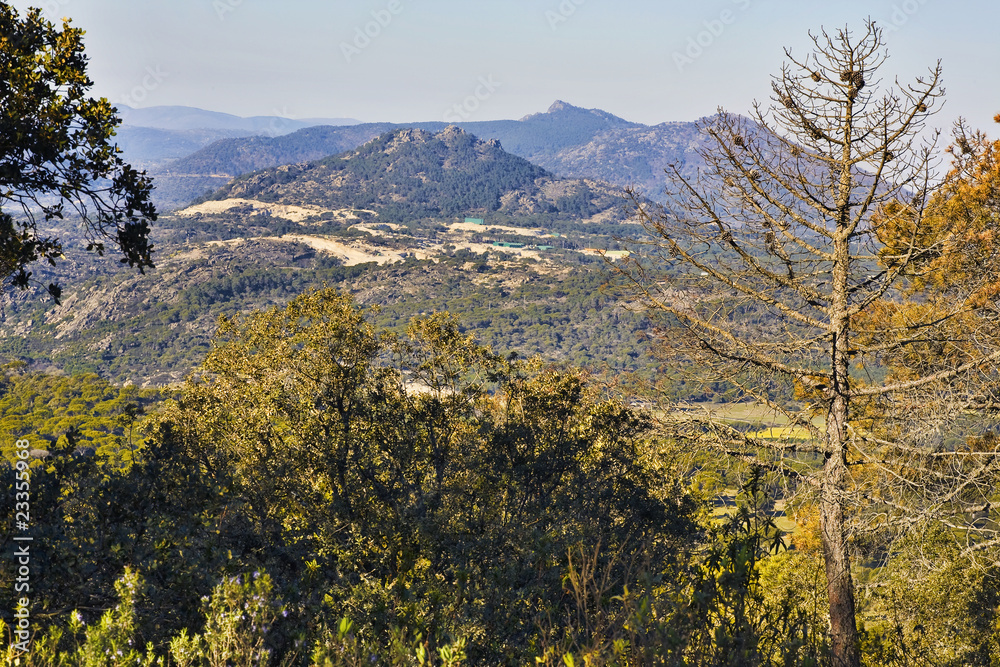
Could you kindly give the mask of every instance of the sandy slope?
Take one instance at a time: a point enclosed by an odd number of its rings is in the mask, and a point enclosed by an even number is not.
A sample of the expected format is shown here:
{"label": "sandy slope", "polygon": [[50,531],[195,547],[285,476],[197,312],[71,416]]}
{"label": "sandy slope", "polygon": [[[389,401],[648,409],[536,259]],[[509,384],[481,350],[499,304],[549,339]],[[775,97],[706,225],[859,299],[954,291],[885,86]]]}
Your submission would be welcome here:
{"label": "sandy slope", "polygon": [[[209,201],[189,207],[174,213],[181,216],[192,216],[198,214],[214,214],[223,213],[233,208],[247,206],[252,207],[255,212],[266,212],[275,217],[279,217],[294,222],[300,223],[311,217],[320,215],[330,211],[321,207],[311,206],[300,206],[269,203],[239,198],[234,198],[218,201]],[[351,211],[345,208],[344,210],[332,211],[336,217],[344,219],[354,219],[358,217]]]}

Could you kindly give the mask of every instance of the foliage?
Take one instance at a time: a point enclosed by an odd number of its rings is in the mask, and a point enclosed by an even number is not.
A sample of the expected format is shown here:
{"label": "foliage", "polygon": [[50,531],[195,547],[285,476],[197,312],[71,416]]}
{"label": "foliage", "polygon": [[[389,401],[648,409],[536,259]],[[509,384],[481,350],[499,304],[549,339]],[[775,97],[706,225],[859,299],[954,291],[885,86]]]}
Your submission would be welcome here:
{"label": "foliage", "polygon": [[8,461],[13,461],[13,443],[20,438],[30,438],[34,449],[44,450],[58,445],[60,438],[67,437],[81,453],[87,450],[116,463],[129,462],[135,442],[134,425],[145,409],[161,398],[162,392],[154,390],[138,390],[135,386],[117,387],[93,374],[64,377],[42,374],[17,372],[15,363],[0,378],[0,435],[3,454]]}
{"label": "foliage", "polygon": [[[663,316],[663,351],[683,369],[739,387],[737,397],[766,407],[798,430],[796,440],[755,437],[713,417],[703,418],[667,409],[666,425],[675,436],[699,447],[782,474],[793,489],[817,503],[827,581],[832,661],[838,666],[859,666],[852,546],[873,554],[913,528],[915,517],[930,517],[967,528],[970,543],[994,530],[976,531],[972,517],[994,498],[997,467],[996,448],[985,447],[966,453],[941,451],[944,432],[969,428],[975,413],[974,438],[994,427],[993,386],[999,358],[995,311],[971,314],[966,294],[925,293],[914,303],[905,302],[905,292],[933,252],[933,220],[923,208],[932,190],[933,146],[918,141],[923,122],[942,93],[940,65],[907,86],[878,87],[879,72],[887,57],[881,29],[869,20],[861,31],[812,34],[815,49],[801,58],[786,50],[788,62],[773,80],[771,104],[755,106],[752,120],[724,112],[704,125],[710,144],[701,153],[709,169],[697,179],[672,170],[668,206],[657,210],[636,201],[637,212],[654,238],[638,244],[631,263],[621,273],[639,307]],[[803,453],[820,455],[812,461],[802,460]]]}
{"label": "foliage", "polygon": [[274,545],[265,556],[298,570],[323,572],[329,607],[348,604],[356,621],[385,634],[394,618],[435,638],[450,635],[489,640],[477,650],[503,653],[503,646],[531,632],[531,616],[541,611],[567,546],[587,534],[603,534],[617,547],[635,549],[646,543],[658,554],[691,526],[669,519],[673,494],[645,472],[638,446],[648,423],[621,405],[592,401],[580,376],[552,371],[540,372],[499,358],[460,334],[454,320],[439,315],[412,322],[405,340],[375,329],[348,298],[327,290],[301,296],[284,309],[223,322],[219,334],[229,341],[215,348],[205,362],[206,380],[190,384],[175,420],[188,426],[210,458],[212,468],[233,471],[236,494],[260,544]]}
{"label": "foliage", "polygon": [[[4,192],[0,203],[6,210],[0,214],[0,285],[27,288],[32,274],[26,267],[39,259],[52,263],[63,254],[60,240],[40,234],[39,220],[48,226],[71,211],[81,219],[89,249],[103,254],[105,238],[110,238],[123,255],[121,261],[141,270],[152,265],[148,223],[157,217],[150,199],[151,181],[124,162],[110,141],[118,121],[114,109],[105,98],[95,99],[85,96],[92,83],[87,76],[81,31],[64,22],[61,31],[44,18],[40,9],[31,9],[23,18],[7,3],[0,5],[0,54],[4,62],[0,111],[0,158],[4,166],[0,178]],[[58,301],[61,289],[51,283],[47,291]],[[15,209],[20,216],[15,218],[10,209]]]}
{"label": "foliage", "polygon": [[996,299],[998,287],[994,278],[997,272],[995,244],[1000,219],[1000,141],[990,141],[984,133],[970,130],[960,119],[954,127],[954,142],[948,148],[953,164],[942,185],[930,198],[923,210],[924,202],[893,200],[879,214],[885,223],[880,235],[885,245],[880,254],[882,262],[890,266],[913,253],[908,275],[914,290],[948,293],[953,298],[959,295],[978,307]]}
{"label": "foliage", "polygon": [[[825,665],[829,654],[818,529],[799,529],[789,552],[774,525],[769,487],[774,473],[752,467],[733,514],[714,522],[681,486],[667,445],[651,437],[651,416],[628,406],[585,374],[502,357],[479,345],[445,314],[415,318],[402,336],[386,330],[346,295],[329,289],[302,294],[286,307],[225,319],[207,361],[174,401],[167,401],[137,427],[135,462],[71,456],[71,437],[31,468],[32,504],[47,511],[33,518],[32,534],[47,550],[33,555],[46,574],[33,581],[32,615],[37,631],[29,664],[358,665],[540,664]],[[880,576],[893,583],[865,601],[863,637],[867,660],[893,663],[927,615],[951,595],[950,627],[964,639],[953,659],[985,660],[997,593],[981,570],[970,570],[957,552],[943,548],[931,570],[919,559],[890,559]],[[4,468],[4,499],[14,499],[14,470]],[[895,626],[881,622],[905,612],[914,616]],[[960,599],[949,591],[960,584],[969,594]],[[3,515],[11,519],[14,504],[4,501]]]}
{"label": "foliage", "polygon": [[914,533],[900,543],[892,566],[876,574],[864,602],[865,650],[868,665],[903,665],[922,664],[946,666],[988,666],[997,664],[1000,598],[996,567],[983,568],[956,546],[953,537],[936,525]]}
{"label": "foliage", "polygon": [[204,630],[202,635],[188,636],[185,629],[170,642],[170,654],[180,667],[203,662],[211,667],[233,664],[267,666],[270,662],[271,650],[265,646],[265,640],[274,622],[283,611],[280,602],[274,599],[272,582],[268,574],[257,571],[245,578],[241,575],[224,578],[215,588],[210,598],[202,598],[206,605]]}
{"label": "foliage", "polygon": [[[290,614],[276,623],[267,647],[283,657],[323,639],[321,631],[349,615],[374,647],[395,635],[414,652],[418,634],[426,656],[466,650],[471,660],[509,662],[528,655],[536,621],[561,595],[560,570],[573,543],[596,537],[617,551],[660,564],[672,561],[682,543],[696,535],[692,500],[666,476],[649,436],[650,418],[612,398],[602,398],[584,374],[499,357],[460,332],[454,318],[439,314],[412,321],[404,338],[378,328],[349,298],[330,289],[304,294],[284,308],[222,320],[219,336],[199,376],[191,379],[176,403],[168,403],[139,428],[135,461],[124,468],[54,447],[46,466],[36,466],[32,478],[33,503],[50,509],[33,524],[34,535],[52,548],[34,603],[39,610],[107,608],[115,575],[132,566],[147,579],[157,610],[137,620],[137,635],[160,645],[186,628],[177,650],[205,650],[212,626],[197,626],[197,599],[207,594],[211,579],[266,567]],[[8,471],[5,498],[13,499],[14,471]]]}
{"label": "foliage", "polygon": [[796,585],[777,585],[772,572],[789,562],[788,553],[780,554],[781,536],[763,506],[760,471],[756,471],[745,484],[737,512],[712,528],[710,541],[678,569],[655,575],[647,569],[638,579],[639,587],[618,589],[600,570],[596,549],[593,557],[583,551],[568,563],[565,579],[569,595],[565,621],[544,635],[538,664],[631,665],[820,665],[827,659],[826,626],[809,617],[808,608],[797,595]]}

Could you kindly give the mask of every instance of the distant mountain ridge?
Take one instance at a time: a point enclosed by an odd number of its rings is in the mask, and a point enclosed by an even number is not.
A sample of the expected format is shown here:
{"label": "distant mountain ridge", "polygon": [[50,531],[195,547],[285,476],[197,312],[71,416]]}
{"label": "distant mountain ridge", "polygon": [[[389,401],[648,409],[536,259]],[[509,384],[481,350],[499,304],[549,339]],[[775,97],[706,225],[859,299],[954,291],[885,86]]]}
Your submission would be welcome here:
{"label": "distant mountain ridge", "polygon": [[143,108],[133,108],[126,105],[117,105],[118,115],[123,120],[116,133],[118,146],[123,150],[126,159],[135,167],[158,172],[168,163],[187,156],[221,139],[261,136],[279,136],[314,126],[343,126],[360,123],[356,119],[341,118],[291,119],[279,116],[257,116],[248,118],[186,106],[159,106]]}
{"label": "distant mountain ridge", "polygon": [[[234,176],[254,170],[305,160],[315,159],[354,148],[391,129],[412,128],[435,132],[445,129],[450,123],[433,121],[409,123],[363,123],[345,127],[312,127],[286,135],[271,137],[224,141],[189,156],[171,166],[167,173],[216,173]],[[587,110],[557,100],[546,112],[529,115],[519,120],[475,121],[454,124],[479,137],[499,140],[506,150],[536,163],[567,148],[591,141],[596,135],[613,130],[646,128],[640,124],[627,121],[597,109]]]}
{"label": "distant mountain ridge", "polygon": [[187,106],[157,106],[142,108],[133,108],[126,105],[116,105],[124,126],[144,127],[178,131],[215,129],[213,130],[235,131],[276,136],[318,125],[348,125],[357,124],[362,121],[349,118],[327,118],[293,119],[277,115],[245,117]]}
{"label": "distant mountain ridge", "polygon": [[582,179],[563,179],[503,149],[496,139],[484,141],[454,125],[435,133],[417,128],[392,129],[358,148],[319,160],[265,169],[239,177],[212,195],[211,200],[237,199],[332,210],[351,209],[374,209],[394,221],[499,212],[512,216],[548,214],[578,220],[601,214],[614,218],[610,211],[620,209],[621,201],[615,187]]}
{"label": "distant mountain ridge", "polygon": [[[664,180],[663,170],[668,164],[679,163],[690,174],[702,164],[695,151],[702,141],[694,122],[665,123],[654,126],[631,122],[599,109],[584,109],[557,100],[547,111],[526,116],[519,120],[459,122],[458,127],[481,138],[498,140],[506,151],[524,158],[560,176],[601,179],[621,187],[633,184],[654,200],[663,189]],[[355,148],[393,129],[408,128],[440,133],[448,125],[443,122],[406,123],[366,123],[337,127],[311,127],[281,136],[222,139],[188,156],[153,170],[161,207],[174,208],[226,184],[230,178],[261,169],[319,159]]]}

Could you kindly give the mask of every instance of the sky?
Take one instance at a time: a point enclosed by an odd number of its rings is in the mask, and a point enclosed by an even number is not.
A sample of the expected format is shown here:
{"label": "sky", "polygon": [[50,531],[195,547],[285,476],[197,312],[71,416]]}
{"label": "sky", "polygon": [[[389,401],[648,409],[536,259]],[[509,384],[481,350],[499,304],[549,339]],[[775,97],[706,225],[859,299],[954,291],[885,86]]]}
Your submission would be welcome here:
{"label": "sky", "polygon": [[67,17],[84,31],[94,93],[128,106],[187,105],[244,116],[275,115],[292,118],[349,117],[364,121],[486,120],[516,118],[545,110],[556,98],[584,108],[599,108],[627,119],[648,124],[694,120],[722,108],[742,114],[770,95],[770,77],[780,71],[786,46],[798,57],[813,50],[809,32],[861,29],[867,17],[882,26],[890,58],[881,73],[884,83],[913,80],[942,60],[947,101],[931,123],[946,130],[959,115],[996,137],[992,118],[1000,109],[1000,4],[993,0],[960,1],[928,0],[685,0],[190,0],[39,0],[9,3],[21,10],[38,5],[51,20]]}

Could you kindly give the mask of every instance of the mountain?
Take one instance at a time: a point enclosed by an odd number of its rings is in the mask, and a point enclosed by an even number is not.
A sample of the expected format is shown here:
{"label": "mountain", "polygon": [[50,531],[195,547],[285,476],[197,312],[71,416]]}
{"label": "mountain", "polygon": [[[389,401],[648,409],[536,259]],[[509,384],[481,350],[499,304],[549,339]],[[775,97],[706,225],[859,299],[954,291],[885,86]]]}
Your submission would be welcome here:
{"label": "mountain", "polygon": [[[353,149],[398,126],[388,123],[369,123],[343,127],[321,126],[307,128],[279,137],[256,136],[239,139],[218,141],[209,147],[186,156],[163,169],[159,174],[169,176],[211,174],[233,177],[249,172],[276,166],[314,160]],[[444,129],[445,124],[439,124],[437,130]]]}
{"label": "mountain", "polygon": [[117,105],[118,112],[124,126],[146,127],[177,131],[198,130],[210,129],[276,136],[318,125],[350,125],[360,123],[357,119],[346,118],[314,118],[297,120],[279,116],[264,116],[244,117],[187,106],[158,106],[142,108],[133,108],[126,105]]}
{"label": "mountain", "polygon": [[91,371],[120,382],[155,386],[178,381],[203,359],[220,316],[283,304],[302,291],[327,284],[351,292],[362,304],[379,306],[378,323],[401,331],[413,315],[447,309],[460,315],[463,328],[494,347],[618,372],[653,366],[646,345],[636,342],[643,318],[625,311],[612,295],[599,290],[607,278],[604,261],[595,249],[618,250],[617,237],[637,235],[639,228],[626,222],[617,188],[591,179],[563,179],[507,151],[495,140],[484,141],[452,125],[437,133],[416,129],[394,129],[353,150],[321,160],[266,169],[237,178],[202,203],[160,218],[154,228],[157,268],[142,275],[84,251],[86,238],[66,236],[66,256],[53,267],[35,265],[37,285],[57,282],[64,287],[60,304],[54,304],[40,291],[0,296],[0,361],[20,359],[37,369],[69,373]]}
{"label": "mountain", "polygon": [[[449,125],[443,122],[415,122],[406,124],[384,123],[365,123],[339,127],[313,127],[280,136],[247,138],[223,141],[175,163],[166,173],[212,173],[236,176],[249,171],[306,160],[315,159],[354,148],[394,128],[414,128],[437,133]],[[613,130],[645,128],[646,126],[626,121],[601,110],[579,108],[557,100],[546,112],[527,116],[519,120],[477,121],[454,124],[478,137],[498,139],[506,150],[534,162],[568,148],[589,142],[596,136]]]}
{"label": "mountain", "polygon": [[247,136],[246,132],[235,130],[207,129],[169,130],[149,127],[124,126],[117,128],[115,142],[123,152],[125,158],[133,167],[153,171],[164,168],[170,163],[193,153],[221,139]]}
{"label": "mountain", "polygon": [[451,217],[499,212],[513,217],[545,214],[581,220],[620,207],[621,199],[615,187],[579,179],[561,179],[528,161],[505,151],[498,140],[483,141],[456,126],[449,126],[437,134],[419,129],[398,129],[386,133],[352,151],[313,162],[289,165],[258,171],[237,179],[213,195],[210,200],[242,199],[297,206],[311,206],[332,210],[364,208],[392,216],[394,221],[436,217]]}
{"label": "mountain", "polygon": [[[604,111],[577,107],[558,100],[545,112],[530,115],[518,120],[458,122],[458,127],[479,137],[498,140],[506,151],[524,158],[561,176],[602,179],[618,186],[635,185],[654,198],[663,188],[663,167],[674,162],[683,163],[688,174],[701,164],[695,151],[701,140],[694,123],[666,123],[652,127],[627,121]],[[158,204],[169,210],[224,184],[230,178],[249,172],[285,164],[314,160],[355,148],[389,130],[405,127],[437,133],[448,126],[440,121],[408,124],[367,123],[343,127],[312,127],[282,136],[223,139],[156,171]]]}
{"label": "mountain", "polygon": [[563,148],[549,155],[537,155],[532,161],[562,176],[569,177],[587,177],[599,179],[622,186],[636,186],[647,196],[655,200],[659,200],[666,180],[664,170],[671,164],[680,164],[683,175],[690,176],[704,163],[697,151],[702,144],[702,137],[696,122],[673,122],[600,132],[585,143]]}
{"label": "mountain", "polygon": [[598,109],[584,109],[556,100],[546,112],[527,115],[519,120],[481,121],[458,123],[460,127],[483,138],[496,138],[502,142],[506,150],[543,166],[546,158],[557,154],[561,150],[584,143],[605,132],[644,127],[640,124],[630,122]]}
{"label": "mountain", "polygon": [[[161,171],[168,163],[187,156],[221,139],[259,136],[278,136],[314,126],[354,125],[361,121],[343,118],[290,119],[277,116],[261,116],[247,118],[185,106],[160,106],[136,109],[120,104],[118,110],[122,123],[116,131],[116,141],[126,160],[135,167],[153,172]],[[174,189],[178,190],[172,197],[160,192],[160,201],[187,200],[201,194],[202,190],[195,188],[196,194],[189,196],[188,189],[178,182]],[[164,184],[167,191],[173,191],[170,184]]]}

